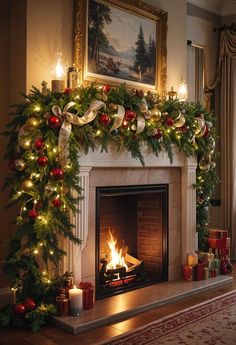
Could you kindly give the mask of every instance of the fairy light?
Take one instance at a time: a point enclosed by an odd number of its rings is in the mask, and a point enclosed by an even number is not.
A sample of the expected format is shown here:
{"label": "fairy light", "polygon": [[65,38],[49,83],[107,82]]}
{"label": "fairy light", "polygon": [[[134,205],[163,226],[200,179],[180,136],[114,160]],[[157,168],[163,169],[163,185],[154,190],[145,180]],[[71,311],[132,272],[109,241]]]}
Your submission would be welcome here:
{"label": "fairy light", "polygon": [[24,143],[24,145],[26,148],[30,147],[31,143],[31,141],[30,140],[26,140]]}
{"label": "fairy light", "polygon": [[96,132],[96,136],[100,136],[101,134],[101,130],[99,128]]}
{"label": "fairy light", "polygon": [[50,250],[50,255],[53,255],[54,253],[54,251],[52,250]]}
{"label": "fairy light", "polygon": [[54,186],[53,191],[57,191],[57,187],[55,187]]}
{"label": "fairy light", "polygon": [[52,153],[57,153],[57,148],[54,147],[52,151],[54,152]]}
{"label": "fairy light", "polygon": [[22,195],[22,191],[17,191],[18,196]]}
{"label": "fairy light", "polygon": [[46,271],[42,271],[42,275],[45,276],[47,275],[47,272]]}
{"label": "fairy light", "polygon": [[38,204],[37,203],[37,199],[34,199],[34,205]]}
{"label": "fairy light", "polygon": [[35,105],[34,110],[34,111],[39,112],[41,109],[42,108],[38,105]]}
{"label": "fairy light", "polygon": [[38,254],[39,253],[38,249],[36,249],[32,252],[35,254]]}
{"label": "fairy light", "polygon": [[28,210],[27,209],[25,206],[21,209],[24,211]]}
{"label": "fairy light", "polygon": [[37,158],[33,155],[32,154],[29,158],[31,159],[29,160],[35,160]]}
{"label": "fairy light", "polygon": [[171,131],[171,129],[167,129],[167,133],[170,133]]}
{"label": "fairy light", "polygon": [[43,245],[43,243],[39,243],[39,246],[42,247]]}

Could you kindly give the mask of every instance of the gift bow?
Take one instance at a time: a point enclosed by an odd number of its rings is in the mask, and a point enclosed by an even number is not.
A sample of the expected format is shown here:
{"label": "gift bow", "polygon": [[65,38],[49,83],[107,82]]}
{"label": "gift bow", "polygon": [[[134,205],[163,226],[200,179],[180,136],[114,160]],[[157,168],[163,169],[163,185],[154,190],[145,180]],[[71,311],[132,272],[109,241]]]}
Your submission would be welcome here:
{"label": "gift bow", "polygon": [[[125,108],[121,105],[117,105],[118,108],[117,113],[114,117],[115,117],[115,120],[113,125],[110,130],[111,131],[115,130],[113,129],[118,129],[122,124],[125,117]],[[144,117],[140,116],[138,116],[137,119],[137,125],[136,134],[140,133],[144,130],[145,126],[145,121]]]}
{"label": "gift bow", "polygon": [[57,116],[65,118],[64,119],[63,123],[60,129],[58,141],[58,146],[59,156],[58,158],[60,166],[63,167],[67,164],[69,153],[69,138],[72,128],[72,124],[82,126],[94,120],[97,115],[97,111],[102,108],[106,106],[104,102],[96,100],[90,103],[90,105],[88,109],[82,117],[80,117],[68,111],[72,107],[77,103],[73,102],[69,102],[62,111],[58,105],[54,105],[52,108],[52,112]]}

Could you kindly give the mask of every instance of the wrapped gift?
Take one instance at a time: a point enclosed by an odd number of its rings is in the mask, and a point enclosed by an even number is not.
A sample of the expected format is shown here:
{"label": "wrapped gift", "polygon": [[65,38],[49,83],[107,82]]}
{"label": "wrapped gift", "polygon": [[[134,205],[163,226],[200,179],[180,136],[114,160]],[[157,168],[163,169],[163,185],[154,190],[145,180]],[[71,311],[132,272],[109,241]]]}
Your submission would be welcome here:
{"label": "wrapped gift", "polygon": [[94,306],[94,288],[92,283],[90,282],[80,282],[78,286],[83,292],[83,309],[85,310],[92,309]]}
{"label": "wrapped gift", "polygon": [[202,263],[198,263],[196,266],[196,279],[197,281],[205,279],[204,278],[204,265]]}
{"label": "wrapped gift", "polygon": [[217,238],[208,238],[208,245],[210,248],[219,249],[224,249],[226,248],[227,238],[215,239]]}
{"label": "wrapped gift", "polygon": [[187,265],[183,265],[183,280],[190,281],[196,280],[197,274],[197,273],[196,269],[197,265],[189,265],[185,264]]}
{"label": "wrapped gift", "polygon": [[226,230],[214,229],[210,229],[209,232],[209,237],[217,239],[227,238],[228,236],[228,231]]}
{"label": "wrapped gift", "polygon": [[208,267],[204,267],[203,278],[205,280],[209,279],[210,277],[210,272]]}
{"label": "wrapped gift", "polygon": [[66,296],[65,291],[65,289],[62,289],[60,295],[56,297],[56,304],[58,315],[59,316],[64,317],[69,315],[69,300]]}
{"label": "wrapped gift", "polygon": [[[218,253],[218,257],[220,258],[225,256],[229,256],[230,255],[230,251],[229,248],[224,248],[220,249],[217,249]],[[216,252],[216,249],[215,250]]]}
{"label": "wrapped gift", "polygon": [[227,237],[226,244],[226,248],[230,248],[231,244],[231,238],[229,237]]}
{"label": "wrapped gift", "polygon": [[194,253],[188,254],[187,260],[189,266],[194,265],[198,263],[198,254],[193,252]]}

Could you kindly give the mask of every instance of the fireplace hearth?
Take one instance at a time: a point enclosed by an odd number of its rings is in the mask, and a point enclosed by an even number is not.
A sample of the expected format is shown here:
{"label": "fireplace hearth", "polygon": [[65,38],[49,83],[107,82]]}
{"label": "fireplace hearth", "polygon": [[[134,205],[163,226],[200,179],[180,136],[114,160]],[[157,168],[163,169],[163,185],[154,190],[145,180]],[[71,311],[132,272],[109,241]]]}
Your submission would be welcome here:
{"label": "fireplace hearth", "polygon": [[96,187],[96,266],[95,270],[96,274],[96,298],[98,299],[163,281],[168,280],[168,185],[163,184],[161,185],[147,185],[104,187]]}

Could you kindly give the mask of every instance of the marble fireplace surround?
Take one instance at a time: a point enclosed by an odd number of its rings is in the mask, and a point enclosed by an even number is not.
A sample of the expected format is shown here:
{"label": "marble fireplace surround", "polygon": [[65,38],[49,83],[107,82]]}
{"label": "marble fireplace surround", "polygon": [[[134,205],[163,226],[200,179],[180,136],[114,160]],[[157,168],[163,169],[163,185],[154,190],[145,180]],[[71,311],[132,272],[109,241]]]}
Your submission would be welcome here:
{"label": "marble fireplace surround", "polygon": [[188,157],[174,149],[174,156],[172,165],[165,152],[161,152],[157,158],[155,155],[144,146],[142,151],[146,167],[142,167],[140,162],[132,157],[128,151],[117,152],[116,148],[110,147],[108,153],[105,152],[101,153],[99,149],[79,157],[80,168],[80,183],[83,190],[84,199],[79,204],[80,213],[72,217],[72,221],[75,226],[75,234],[83,241],[82,245],[77,246],[69,242],[64,243],[64,248],[68,253],[63,263],[63,271],[72,271],[75,276],[75,283],[82,280],[95,282],[95,205],[96,187],[101,186],[135,185],[144,184],[156,184],[167,183],[169,186],[169,238],[168,242],[169,252],[168,280],[173,280],[181,277],[181,271],[182,263],[186,262],[187,254],[196,249],[196,201],[195,190],[192,188],[196,178],[196,161],[193,157]]}

